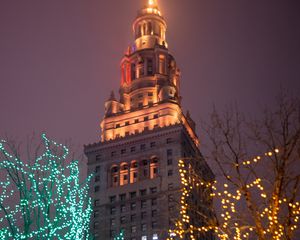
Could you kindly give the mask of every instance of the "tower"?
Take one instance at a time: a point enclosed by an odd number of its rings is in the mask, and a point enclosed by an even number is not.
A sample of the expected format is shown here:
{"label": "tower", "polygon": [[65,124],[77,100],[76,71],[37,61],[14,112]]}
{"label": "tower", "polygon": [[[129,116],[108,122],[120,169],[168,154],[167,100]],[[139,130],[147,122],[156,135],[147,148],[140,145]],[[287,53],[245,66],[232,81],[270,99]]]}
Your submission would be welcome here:
{"label": "tower", "polygon": [[[111,239],[123,229],[126,239],[135,240],[166,239],[168,235],[168,230],[173,228],[180,211],[180,199],[182,187],[178,165],[180,159],[185,159],[198,175],[207,179],[213,179],[213,174],[203,158],[199,150],[199,141],[195,131],[195,124],[189,114],[184,114],[181,106],[180,85],[180,71],[174,58],[169,51],[166,39],[167,24],[161,14],[156,0],[149,0],[139,12],[133,23],[134,44],[128,48],[121,62],[121,83],[119,93],[121,98],[117,99],[113,92],[105,104],[105,115],[101,123],[101,142],[85,146],[85,153],[88,158],[88,171],[95,174],[90,193],[93,199],[94,211],[91,227],[96,239],[107,240]],[[202,195],[198,193],[193,196],[193,205],[201,204],[205,203],[209,209],[211,200],[204,200]],[[201,220],[191,210],[190,218],[201,225]],[[206,235],[203,239],[212,239],[210,235]]]}

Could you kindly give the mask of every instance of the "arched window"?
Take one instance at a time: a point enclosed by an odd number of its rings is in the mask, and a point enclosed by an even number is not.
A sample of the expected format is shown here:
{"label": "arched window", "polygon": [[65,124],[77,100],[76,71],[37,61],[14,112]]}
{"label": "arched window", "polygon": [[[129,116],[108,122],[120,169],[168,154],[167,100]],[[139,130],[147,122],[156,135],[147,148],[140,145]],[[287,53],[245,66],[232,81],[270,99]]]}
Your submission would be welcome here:
{"label": "arched window", "polygon": [[137,161],[133,161],[131,162],[130,173],[130,183],[134,183],[138,181],[138,165]]}
{"label": "arched window", "polygon": [[119,170],[117,166],[113,166],[111,169],[111,186],[114,187],[118,186],[119,178]]}
{"label": "arched window", "polygon": [[159,172],[159,159],[155,156],[151,158],[150,165],[150,178],[152,179],[157,177]]}
{"label": "arched window", "polygon": [[120,169],[120,186],[122,186],[128,184],[129,181],[128,176],[129,167],[127,163],[122,163]]}

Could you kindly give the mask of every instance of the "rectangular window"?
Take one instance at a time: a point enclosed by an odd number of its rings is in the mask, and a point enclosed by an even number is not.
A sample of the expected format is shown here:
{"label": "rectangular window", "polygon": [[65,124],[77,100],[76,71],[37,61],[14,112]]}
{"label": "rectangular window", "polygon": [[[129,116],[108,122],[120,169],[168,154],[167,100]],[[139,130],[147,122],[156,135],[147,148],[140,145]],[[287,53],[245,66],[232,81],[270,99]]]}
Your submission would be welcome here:
{"label": "rectangular window", "polygon": [[145,150],[146,148],[146,144],[141,144],[140,147],[141,150]]}
{"label": "rectangular window", "polygon": [[131,226],[131,233],[136,233],[137,229],[136,226]]}
{"label": "rectangular window", "polygon": [[116,124],[116,128],[120,128],[120,124]]}
{"label": "rectangular window", "polygon": [[151,97],[153,96],[153,92],[148,92],[148,96]]}
{"label": "rectangular window", "polygon": [[135,152],[136,151],[136,147],[131,147],[131,152]]}
{"label": "rectangular window", "polygon": [[124,216],[123,215],[120,219],[120,223],[123,224],[125,224],[126,220],[126,217]]}
{"label": "rectangular window", "polygon": [[173,202],[174,200],[174,198],[172,194],[168,195],[168,200],[169,202]]}
{"label": "rectangular window", "polygon": [[150,188],[150,190],[152,194],[157,193],[157,187],[154,187]]}
{"label": "rectangular window", "polygon": [[145,118],[144,116],[144,121],[148,121],[149,119],[149,117],[147,115]]}
{"label": "rectangular window", "polygon": [[100,173],[101,169],[101,167],[100,166],[96,166],[95,171],[95,173]]}
{"label": "rectangular window", "polygon": [[125,136],[129,136],[130,134],[128,130],[126,133],[125,131]]}
{"label": "rectangular window", "polygon": [[126,153],[126,149],[122,149],[121,152],[121,154],[125,154]]}
{"label": "rectangular window", "polygon": [[154,148],[156,146],[156,142],[151,142],[150,145],[151,148]]}
{"label": "rectangular window", "polygon": [[134,120],[135,123],[139,123],[139,120],[137,119]]}
{"label": "rectangular window", "polygon": [[100,186],[95,186],[94,188],[94,192],[99,192],[100,190]]}
{"label": "rectangular window", "polygon": [[166,66],[165,61],[165,56],[164,55],[160,55],[159,58],[159,73],[161,74],[165,74],[165,64]]}
{"label": "rectangular window", "polygon": [[172,158],[168,158],[167,161],[167,165],[172,165],[173,163],[173,159]]}
{"label": "rectangular window", "polygon": [[123,213],[126,211],[126,206],[124,204],[120,206],[120,212]]}
{"label": "rectangular window", "polygon": [[148,131],[149,129],[149,127],[144,127],[144,131]]}
{"label": "rectangular window", "polygon": [[152,206],[156,206],[157,204],[157,199],[155,198],[151,200],[151,204]]}
{"label": "rectangular window", "polygon": [[112,228],[113,227],[116,225],[115,218],[113,218],[110,220],[110,224]]}
{"label": "rectangular window", "polygon": [[119,197],[120,201],[125,201],[126,197],[126,194],[120,194]]}
{"label": "rectangular window", "polygon": [[131,222],[135,222],[136,220],[136,214],[132,214],[131,217]]}
{"label": "rectangular window", "polygon": [[130,198],[133,199],[136,197],[136,192],[130,192]]}
{"label": "rectangular window", "polygon": [[98,175],[96,176],[95,177],[95,182],[100,182],[100,176]]}
{"label": "rectangular window", "polygon": [[146,224],[142,224],[141,226],[141,230],[144,232],[147,231],[147,225]]}
{"label": "rectangular window", "polygon": [[116,156],[116,151],[112,151],[114,152],[111,152],[111,156],[113,157]]}
{"label": "rectangular window", "polygon": [[173,170],[168,170],[168,176],[173,176]]}
{"label": "rectangular window", "polygon": [[168,149],[167,152],[167,156],[172,156],[173,154],[173,153],[172,149]]}
{"label": "rectangular window", "polygon": [[96,155],[96,161],[100,161],[102,159],[102,155],[100,154],[98,155]]}
{"label": "rectangular window", "polygon": [[141,103],[138,103],[138,107],[141,108],[143,107],[143,103],[139,102]]}
{"label": "rectangular window", "polygon": [[152,117],[155,119],[156,119],[160,116],[157,114],[156,114]]}
{"label": "rectangular window", "polygon": [[153,75],[153,60],[151,59],[147,59],[147,75]]}
{"label": "rectangular window", "polygon": [[135,202],[131,203],[130,207],[131,205],[131,210],[135,210],[136,208],[136,203]]}
{"label": "rectangular window", "polygon": [[172,138],[167,138],[166,143],[168,144],[172,143]]}
{"label": "rectangular window", "polygon": [[99,210],[94,210],[94,215],[93,213],[94,217],[95,218],[99,217]]}
{"label": "rectangular window", "polygon": [[116,201],[116,196],[110,196],[110,203],[115,203]]}
{"label": "rectangular window", "polygon": [[157,217],[157,210],[152,210],[152,217]]}
{"label": "rectangular window", "polygon": [[100,204],[100,200],[98,199],[97,198],[94,202],[94,206],[99,206]]}
{"label": "rectangular window", "polygon": [[147,190],[146,189],[142,189],[141,191],[140,189],[140,196],[145,196],[147,194]]}
{"label": "rectangular window", "polygon": [[98,228],[99,226],[99,222],[97,221],[95,222],[94,223],[94,229]]}
{"label": "rectangular window", "polygon": [[147,215],[147,212],[141,212],[141,219],[146,219]]}
{"label": "rectangular window", "polygon": [[125,126],[128,126],[129,125],[129,121],[126,121],[125,124]]}
{"label": "rectangular window", "polygon": [[157,229],[157,225],[158,226],[156,221],[153,221],[152,224],[152,229]]}
{"label": "rectangular window", "polygon": [[169,183],[168,186],[168,190],[173,190],[173,183]]}
{"label": "rectangular window", "polygon": [[141,203],[141,208],[146,208],[147,206],[147,201],[146,200],[142,200]]}
{"label": "rectangular window", "polygon": [[111,215],[115,215],[116,213],[116,208],[115,207],[111,207],[110,211]]}

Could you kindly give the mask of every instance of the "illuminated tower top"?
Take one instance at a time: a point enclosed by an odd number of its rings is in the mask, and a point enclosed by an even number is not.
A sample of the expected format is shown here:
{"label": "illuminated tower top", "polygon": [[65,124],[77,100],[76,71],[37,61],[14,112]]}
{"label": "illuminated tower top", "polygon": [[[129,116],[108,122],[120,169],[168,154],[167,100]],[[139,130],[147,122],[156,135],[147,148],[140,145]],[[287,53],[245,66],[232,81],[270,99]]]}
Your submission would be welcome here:
{"label": "illuminated tower top", "polygon": [[105,116],[101,124],[102,134],[102,141],[107,141],[116,139],[135,134],[141,133],[146,130],[152,130],[156,128],[161,128],[176,124],[184,124],[197,144],[198,140],[194,132],[194,123],[189,116],[184,115],[181,108],[180,83],[180,71],[174,58],[169,51],[166,36],[167,24],[160,11],[156,0],[147,0],[147,2],[138,14],[133,23],[134,43],[128,47],[124,56],[121,62],[121,73],[120,96],[119,100],[112,94],[105,104]]}
{"label": "illuminated tower top", "polygon": [[139,11],[138,15],[133,24],[133,30],[135,38],[135,44],[136,50],[138,50],[153,47],[157,44],[163,45],[167,47],[166,38],[166,31],[167,27],[166,22],[162,16],[159,10],[157,2],[154,0],[149,0],[147,4]]}

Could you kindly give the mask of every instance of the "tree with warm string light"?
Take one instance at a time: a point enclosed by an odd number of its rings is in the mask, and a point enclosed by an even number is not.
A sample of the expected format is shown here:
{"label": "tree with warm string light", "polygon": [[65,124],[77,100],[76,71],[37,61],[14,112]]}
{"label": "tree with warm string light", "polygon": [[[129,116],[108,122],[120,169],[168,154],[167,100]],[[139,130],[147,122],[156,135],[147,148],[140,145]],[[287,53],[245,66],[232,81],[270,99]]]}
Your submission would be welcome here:
{"label": "tree with warm string light", "polygon": [[[42,138],[42,145],[36,148],[35,157],[32,159],[25,160],[21,158],[16,146],[5,141],[0,141],[0,167],[2,179],[0,181],[0,239],[56,239],[71,240],[90,239],[89,230],[90,218],[92,210],[91,205],[91,200],[88,196],[90,176],[81,184],[79,180],[80,173],[77,161],[73,161],[68,164],[67,159],[69,152],[67,147],[50,140],[43,133]],[[41,146],[45,149],[40,153]]]}
{"label": "tree with warm string light", "polygon": [[[300,204],[300,102],[298,98],[282,96],[278,98],[276,110],[266,110],[263,114],[263,120],[254,120],[246,117],[235,108],[229,110],[222,114],[214,111],[211,118],[211,123],[205,127],[208,136],[212,143],[212,148],[207,158],[214,162],[219,171],[218,181],[208,182],[200,178],[189,170],[189,159],[183,159],[179,161],[179,166],[183,188],[182,191],[180,216],[174,229],[170,229],[170,239],[184,238],[197,239],[197,234],[214,230],[216,236],[222,240],[248,240],[252,239],[267,240],[288,240],[297,239],[297,229],[299,226]],[[210,221],[204,222],[202,226],[194,226],[190,221],[188,214],[191,208],[188,202],[191,191],[196,188],[212,189],[210,196],[215,203],[216,222],[207,216]],[[199,216],[204,217],[206,212],[199,212]]]}

